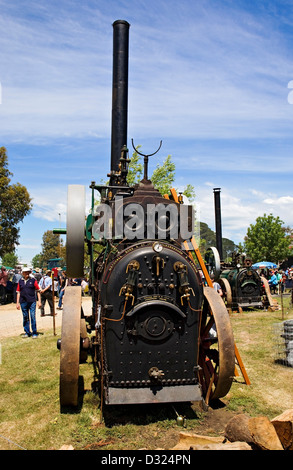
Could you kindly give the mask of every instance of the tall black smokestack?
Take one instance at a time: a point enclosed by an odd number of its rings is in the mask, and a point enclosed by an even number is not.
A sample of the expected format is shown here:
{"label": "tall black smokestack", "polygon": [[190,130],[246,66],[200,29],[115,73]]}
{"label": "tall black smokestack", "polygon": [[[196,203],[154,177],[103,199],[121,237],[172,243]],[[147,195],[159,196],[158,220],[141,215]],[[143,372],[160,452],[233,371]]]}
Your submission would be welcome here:
{"label": "tall black smokestack", "polygon": [[[118,20],[113,23],[113,74],[112,97],[112,123],[111,146],[111,172],[117,172],[118,170],[122,147],[126,145],[127,147],[127,126],[128,104],[128,66],[129,44],[129,30],[130,24],[126,21],[122,20]],[[110,180],[110,184],[114,183]]]}
{"label": "tall black smokestack", "polygon": [[221,188],[214,188],[214,198],[215,216],[216,236],[216,246],[219,253],[220,258],[221,262],[223,259],[222,238],[222,230],[221,213],[221,209],[220,196]]}

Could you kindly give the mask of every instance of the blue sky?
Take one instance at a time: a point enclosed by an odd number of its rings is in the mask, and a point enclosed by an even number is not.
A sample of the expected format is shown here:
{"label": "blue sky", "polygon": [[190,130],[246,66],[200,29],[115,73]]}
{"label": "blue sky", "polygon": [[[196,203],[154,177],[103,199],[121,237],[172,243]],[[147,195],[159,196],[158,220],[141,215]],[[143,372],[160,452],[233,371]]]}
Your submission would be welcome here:
{"label": "blue sky", "polygon": [[88,188],[90,182],[105,179],[110,166],[111,138],[112,60],[112,23],[119,18],[130,22],[128,145],[131,149],[131,138],[147,153],[151,153],[163,141],[162,149],[151,162],[152,169],[169,154],[176,165],[176,187],[181,188],[189,183],[194,185],[201,220],[214,229],[213,187],[221,187],[223,236],[242,243],[248,226],[265,213],[272,213],[282,219],[285,225],[293,226],[292,161],[293,135],[293,75],[293,6],[291,1],[192,0],[124,0],[82,0],[49,0],[0,0],[0,78],[2,93],[0,109],[0,145],[6,146],[14,183],[18,181],[27,187],[33,199],[33,210],[20,226],[20,245],[16,251],[22,261],[30,263],[32,257],[41,251],[42,236],[45,231],[66,224],[67,185],[82,184]]}

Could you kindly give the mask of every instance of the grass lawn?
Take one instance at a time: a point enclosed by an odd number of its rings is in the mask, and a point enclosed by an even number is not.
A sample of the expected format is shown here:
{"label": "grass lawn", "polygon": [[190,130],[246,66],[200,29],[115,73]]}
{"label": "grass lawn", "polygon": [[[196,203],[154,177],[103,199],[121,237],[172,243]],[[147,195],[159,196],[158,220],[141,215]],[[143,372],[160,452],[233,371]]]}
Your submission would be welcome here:
{"label": "grass lawn", "polygon": [[[176,416],[172,405],[157,405],[117,407],[105,410],[103,423],[100,422],[100,407],[99,396],[92,391],[92,384],[94,377],[92,360],[90,356],[86,364],[80,364],[80,374],[83,378],[85,391],[81,405],[76,411],[59,409],[59,352],[55,346],[60,333],[57,329],[57,336],[53,336],[52,332],[46,332],[35,340],[19,337],[7,338],[1,342],[2,362],[0,366],[0,450],[7,449],[16,450],[22,448],[33,450],[58,449],[65,444],[70,444],[76,449],[137,449],[142,448],[153,449],[160,448],[169,449],[176,445],[180,429],[176,423]],[[250,387],[246,385],[241,374],[236,376],[229,394],[221,400],[226,412],[244,412],[251,416],[264,415],[272,418],[288,408],[293,408],[292,386],[293,382],[293,368],[275,363],[275,347],[276,343],[275,324],[293,318],[293,311],[289,305],[289,297],[284,296],[284,319],[280,310],[275,312],[249,311],[230,315],[236,343],[251,383]],[[196,411],[189,404],[175,405],[177,411],[187,417],[187,431],[200,432],[209,412]]]}

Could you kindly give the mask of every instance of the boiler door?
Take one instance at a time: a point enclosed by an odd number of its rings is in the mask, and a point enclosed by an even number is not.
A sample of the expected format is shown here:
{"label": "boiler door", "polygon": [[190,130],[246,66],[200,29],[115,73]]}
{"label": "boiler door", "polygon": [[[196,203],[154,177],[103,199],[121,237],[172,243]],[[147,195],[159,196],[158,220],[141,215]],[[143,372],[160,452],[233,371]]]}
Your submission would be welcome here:
{"label": "boiler door", "polygon": [[144,302],[138,305],[131,311],[127,315],[127,319],[132,322],[132,329],[128,330],[134,335],[149,341],[161,341],[166,339],[173,333],[175,329],[178,329],[186,316],[178,307],[170,303],[162,301],[155,300],[153,301]]}

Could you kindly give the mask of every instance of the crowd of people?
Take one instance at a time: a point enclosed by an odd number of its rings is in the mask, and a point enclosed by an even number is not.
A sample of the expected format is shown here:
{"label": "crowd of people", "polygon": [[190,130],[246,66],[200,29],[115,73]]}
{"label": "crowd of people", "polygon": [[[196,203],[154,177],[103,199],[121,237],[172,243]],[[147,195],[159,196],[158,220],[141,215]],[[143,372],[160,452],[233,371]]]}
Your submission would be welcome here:
{"label": "crowd of people", "polygon": [[[67,279],[66,275],[66,271],[59,268],[54,268],[52,270],[42,270],[38,268],[29,268],[30,276],[35,278],[37,282],[43,284],[42,279],[50,277],[50,280],[53,272],[54,277],[54,287],[55,297],[59,297],[58,307],[61,308],[62,306],[65,284],[68,285],[77,285],[81,286],[83,295],[89,291],[88,278],[76,279]],[[17,286],[24,273],[26,268],[18,269],[13,269],[7,270],[4,265],[0,267],[0,305],[3,305],[12,303],[16,303],[16,292]],[[49,283],[49,289],[46,285],[46,296],[49,297],[48,292],[50,291],[51,293],[50,297],[52,297],[52,290],[50,281],[47,278],[46,282]]]}
{"label": "crowd of people", "polygon": [[[26,266],[21,270],[7,270],[4,265],[0,267],[0,305],[4,305],[8,303],[14,302],[17,309],[22,311],[23,317],[24,337],[38,337],[36,323],[36,306],[41,310],[41,316],[45,316],[45,306],[47,302],[50,309],[50,315],[54,315],[54,302],[52,292],[54,288],[54,295],[58,300],[57,310],[62,310],[63,300],[65,289],[68,285],[75,286],[81,286],[83,296],[89,292],[89,285],[87,279],[77,279],[67,278],[66,271],[59,268],[54,268],[43,272],[38,268],[32,269]],[[293,267],[283,270],[275,269],[265,270],[259,273],[268,279],[272,294],[279,294],[285,291],[286,286],[292,288],[293,278]],[[213,280],[213,285],[216,291],[223,296],[220,285]]]}
{"label": "crowd of people", "polygon": [[63,300],[65,289],[68,285],[77,286],[81,286],[83,296],[89,291],[89,285],[87,279],[77,279],[67,278],[66,271],[59,268],[53,268],[53,270],[47,270],[43,271],[38,268],[33,269],[29,267],[25,267],[20,270],[13,270],[7,271],[6,267],[1,265],[0,274],[0,304],[3,305],[14,302],[17,309],[22,311],[23,319],[24,337],[29,337],[38,338],[36,322],[36,308],[39,307],[41,316],[45,316],[45,306],[47,302],[50,310],[50,315],[54,315],[54,308],[53,289],[54,295],[58,300],[57,310],[62,310]]}
{"label": "crowd of people", "polygon": [[293,267],[284,270],[280,269],[271,269],[266,272],[261,272],[260,274],[268,279],[269,286],[272,294],[279,294],[284,293],[286,288],[292,288],[293,272]]}

